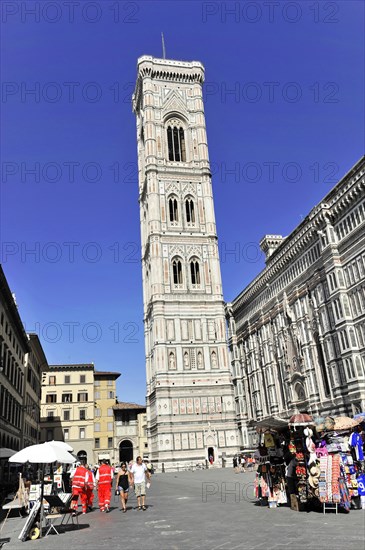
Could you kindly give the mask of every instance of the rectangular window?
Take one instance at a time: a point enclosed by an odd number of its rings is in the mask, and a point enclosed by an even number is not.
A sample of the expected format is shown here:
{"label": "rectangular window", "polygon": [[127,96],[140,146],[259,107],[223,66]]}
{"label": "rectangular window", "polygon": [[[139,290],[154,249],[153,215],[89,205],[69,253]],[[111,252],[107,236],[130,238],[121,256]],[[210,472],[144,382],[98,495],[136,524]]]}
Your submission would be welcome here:
{"label": "rectangular window", "polygon": [[57,396],[55,395],[57,394],[47,394],[46,397],[46,403],[56,403]]}
{"label": "rectangular window", "polygon": [[100,438],[95,438],[95,447],[96,449],[100,449]]}
{"label": "rectangular window", "polygon": [[66,442],[69,438],[69,429],[64,429],[64,439]]}
{"label": "rectangular window", "polygon": [[100,399],[100,392],[98,391],[96,391],[94,395],[95,399]]}
{"label": "rectangular window", "polygon": [[70,384],[70,375],[65,375],[64,380],[64,384]]}
{"label": "rectangular window", "polygon": [[113,384],[113,380],[108,380],[108,386],[112,386]]}
{"label": "rectangular window", "polygon": [[113,415],[113,410],[112,408],[108,408],[107,415],[107,416],[112,417]]}
{"label": "rectangular window", "polygon": [[86,380],[86,375],[80,375],[80,384],[85,384]]}
{"label": "rectangular window", "polygon": [[85,439],[85,428],[80,428],[79,433],[79,439]]}
{"label": "rectangular window", "polygon": [[65,422],[66,421],[70,421],[70,410],[64,410],[63,417]]}
{"label": "rectangular window", "polygon": [[99,387],[100,385],[100,380],[95,380],[94,383],[95,386]]}
{"label": "rectangular window", "polygon": [[109,449],[113,447],[113,439],[112,437],[108,437],[108,447]]}
{"label": "rectangular window", "polygon": [[108,422],[107,425],[107,431],[113,431],[113,424],[112,422]]}
{"label": "rectangular window", "polygon": [[96,432],[100,432],[100,423],[95,423],[94,426],[94,431]]}
{"label": "rectangular window", "polygon": [[79,412],[79,419],[82,420],[86,420],[86,410],[84,409],[80,409]]}
{"label": "rectangular window", "polygon": [[100,408],[96,408],[95,411],[95,417],[101,417],[101,410]]}
{"label": "rectangular window", "polygon": [[78,393],[78,402],[87,402],[88,400],[88,393],[86,392],[80,392],[82,393]]}
{"label": "rectangular window", "polygon": [[54,411],[52,410],[48,411],[47,412],[47,420],[52,420],[54,417]]}
{"label": "rectangular window", "polygon": [[114,399],[114,393],[113,391],[109,391],[108,394],[108,398],[110,399]]}
{"label": "rectangular window", "polygon": [[53,429],[47,429],[47,441],[52,441],[54,439],[53,434]]}
{"label": "rectangular window", "polygon": [[49,385],[56,385],[56,376],[50,376],[49,379]]}
{"label": "rectangular window", "polygon": [[72,393],[64,393],[66,394],[62,394],[62,403],[71,403],[72,401]]}

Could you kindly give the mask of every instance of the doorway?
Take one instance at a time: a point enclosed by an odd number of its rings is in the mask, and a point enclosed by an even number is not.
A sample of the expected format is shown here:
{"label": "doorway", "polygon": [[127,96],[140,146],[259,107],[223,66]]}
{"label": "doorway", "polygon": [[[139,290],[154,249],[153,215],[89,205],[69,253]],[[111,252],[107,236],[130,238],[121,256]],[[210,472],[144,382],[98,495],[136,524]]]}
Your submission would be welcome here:
{"label": "doorway", "polygon": [[119,458],[120,462],[124,462],[129,463],[132,459],[133,461],[133,443],[129,440],[124,440],[120,443],[119,448]]}
{"label": "doorway", "polygon": [[208,460],[210,464],[213,464],[215,460],[214,448],[212,447],[208,447]]}

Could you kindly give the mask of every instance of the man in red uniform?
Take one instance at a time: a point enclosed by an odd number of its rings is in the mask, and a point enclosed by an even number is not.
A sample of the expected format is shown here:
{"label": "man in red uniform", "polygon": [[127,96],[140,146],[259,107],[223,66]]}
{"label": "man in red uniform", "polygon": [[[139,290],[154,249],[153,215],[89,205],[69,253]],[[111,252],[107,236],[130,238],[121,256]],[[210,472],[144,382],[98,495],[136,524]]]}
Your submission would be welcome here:
{"label": "man in red uniform", "polygon": [[87,506],[90,511],[92,511],[93,507],[94,494],[95,480],[94,474],[90,467],[90,465],[86,465],[86,467],[88,471],[88,479],[86,483]]}
{"label": "man in red uniform", "polygon": [[111,489],[113,482],[113,471],[111,467],[107,462],[107,460],[103,460],[100,466],[96,475],[96,478],[98,490],[98,496],[100,511],[108,513],[111,510],[109,509],[111,497]]}
{"label": "man in red uniform", "polygon": [[86,515],[87,507],[87,500],[86,487],[88,480],[88,472],[86,468],[84,463],[78,463],[78,464],[73,474],[71,474],[72,480],[72,494],[74,498],[72,500],[74,510],[74,514],[76,514],[78,509],[78,498],[75,496],[80,497],[82,508],[82,513]]}

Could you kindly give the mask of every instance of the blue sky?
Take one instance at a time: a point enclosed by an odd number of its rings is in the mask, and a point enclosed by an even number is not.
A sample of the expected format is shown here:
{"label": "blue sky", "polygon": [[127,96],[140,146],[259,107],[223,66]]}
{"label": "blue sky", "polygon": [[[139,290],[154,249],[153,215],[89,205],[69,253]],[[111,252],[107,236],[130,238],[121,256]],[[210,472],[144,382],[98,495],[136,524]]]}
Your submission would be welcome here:
{"label": "blue sky", "polygon": [[122,371],[117,392],[120,400],[144,402],[145,390],[144,352],[138,197],[136,175],[136,131],[130,100],[136,76],[136,59],[142,55],[161,56],[161,30],[165,37],[167,58],[202,61],[206,68],[205,105],[225,300],[232,300],[265,266],[257,243],[267,233],[287,235],[364,153],[364,4],[356,1],[318,2],[129,2],[80,0],[76,2],[2,2],[1,80],[1,261],[27,330],[38,332],[50,363],[94,362],[97,369]]}

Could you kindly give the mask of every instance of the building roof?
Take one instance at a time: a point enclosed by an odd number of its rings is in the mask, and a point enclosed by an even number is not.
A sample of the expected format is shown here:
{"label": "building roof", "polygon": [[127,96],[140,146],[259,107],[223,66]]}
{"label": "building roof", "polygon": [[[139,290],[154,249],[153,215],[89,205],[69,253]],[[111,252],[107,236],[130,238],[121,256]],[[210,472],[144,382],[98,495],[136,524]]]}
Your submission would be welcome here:
{"label": "building roof", "polygon": [[94,377],[104,377],[117,379],[118,378],[121,376],[121,373],[113,371],[95,371],[94,373]]}
{"label": "building roof", "polygon": [[38,336],[38,334],[34,333],[28,333],[28,335],[30,346],[33,351],[38,357],[38,358],[41,362],[40,367],[43,371],[48,370],[48,363],[42,345]]}
{"label": "building roof", "polygon": [[81,364],[83,363],[79,363],[77,364],[65,364],[53,365],[49,365],[49,369],[52,370],[80,370],[78,369],[87,370],[92,370],[94,369],[94,365],[93,363]]}
{"label": "building roof", "polygon": [[3,298],[3,305],[5,310],[12,320],[12,328],[15,328],[21,343],[26,351],[29,351],[29,342],[20,316],[18,310],[18,308],[15,302],[14,297],[8,284],[8,283],[4,272],[0,264],[0,294]]}
{"label": "building roof", "polygon": [[126,402],[120,402],[112,407],[114,410],[118,410],[137,409],[146,410],[146,407],[147,406],[134,403]]}
{"label": "building roof", "polygon": [[325,219],[323,209],[325,213],[338,202],[337,209],[345,208],[347,204],[346,192],[355,193],[351,187],[358,187],[357,192],[358,196],[361,196],[360,186],[364,187],[364,181],[361,177],[365,168],[365,156],[363,156],[340,180],[310,212],[290,234],[282,240],[282,241],[268,258],[266,267],[227,305],[235,310],[241,308],[244,302],[251,300],[267,288],[267,283],[277,276],[280,262],[285,258],[289,258],[289,251],[296,255],[300,254],[300,246],[309,246],[310,238],[318,232],[319,223]]}

